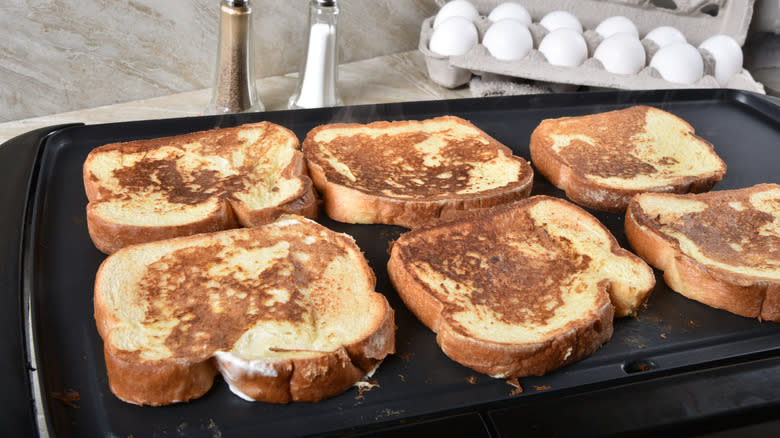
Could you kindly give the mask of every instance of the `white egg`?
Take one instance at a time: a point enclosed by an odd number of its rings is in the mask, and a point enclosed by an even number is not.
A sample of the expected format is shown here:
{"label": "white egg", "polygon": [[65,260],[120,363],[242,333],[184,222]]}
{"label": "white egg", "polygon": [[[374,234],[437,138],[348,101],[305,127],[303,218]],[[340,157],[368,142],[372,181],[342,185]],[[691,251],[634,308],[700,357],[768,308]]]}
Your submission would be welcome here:
{"label": "white egg", "polygon": [[471,3],[465,0],[455,0],[445,4],[439,11],[434,20],[433,27],[435,30],[438,26],[449,18],[456,16],[466,18],[470,21],[475,21],[479,18],[479,14],[475,6]]}
{"label": "white egg", "polygon": [[702,78],[703,74],[703,61],[700,53],[695,47],[687,43],[682,43],[678,42],[667,45],[657,51],[651,60],[650,66],[656,69],[661,76],[667,81],[682,84],[691,84]]}
{"label": "white egg", "polygon": [[484,35],[482,43],[495,58],[502,60],[513,60],[520,59],[526,56],[533,47],[533,40],[530,31],[524,23],[516,19],[508,18],[493,23],[488,29]]}
{"label": "white egg", "polygon": [[469,51],[478,41],[478,32],[473,22],[464,17],[454,16],[444,21],[433,31],[429,45],[431,51],[443,56],[455,56],[462,55]]}
{"label": "white egg", "polygon": [[553,11],[545,15],[542,19],[539,24],[551,32],[560,28],[567,28],[572,29],[582,34],[583,29],[579,20],[569,12],[561,10],[556,11]]}
{"label": "white egg", "polygon": [[742,70],[743,58],[743,54],[740,46],[733,38],[727,35],[720,34],[711,37],[700,44],[699,48],[710,53],[714,59],[715,63],[715,77],[717,81],[721,86],[725,86],[731,78]]}
{"label": "white egg", "polygon": [[607,38],[618,33],[628,33],[633,35],[638,38],[639,34],[638,29],[632,21],[626,17],[622,16],[612,16],[602,21],[595,29],[598,34],[604,38]]}
{"label": "white egg", "polygon": [[504,19],[510,18],[518,20],[527,26],[532,23],[532,19],[526,8],[519,3],[513,2],[507,2],[500,4],[493,9],[488,16],[488,19],[493,22],[497,22]]}
{"label": "white egg", "polygon": [[687,40],[684,34],[676,28],[669,26],[660,26],[650,31],[645,37],[645,39],[652,41],[660,48],[673,43],[680,42],[685,43]]}
{"label": "white egg", "polygon": [[545,57],[550,64],[561,66],[577,66],[583,63],[587,57],[587,45],[582,34],[573,29],[564,27],[552,31],[545,36],[539,45],[539,50]]}
{"label": "white egg", "polygon": [[594,57],[599,60],[607,71],[619,74],[635,74],[641,71],[645,65],[646,57],[645,51],[643,46],[637,37],[631,33],[616,33],[603,40],[595,50]]}

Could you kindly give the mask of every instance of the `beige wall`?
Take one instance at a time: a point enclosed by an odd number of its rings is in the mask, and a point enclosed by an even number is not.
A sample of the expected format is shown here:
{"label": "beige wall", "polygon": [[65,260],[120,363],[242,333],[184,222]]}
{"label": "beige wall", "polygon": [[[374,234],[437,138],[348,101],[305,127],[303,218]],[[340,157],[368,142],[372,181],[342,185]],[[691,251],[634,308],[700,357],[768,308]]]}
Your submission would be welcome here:
{"label": "beige wall", "polygon": [[[210,87],[214,71],[219,0],[0,0],[0,122],[116,103]],[[339,38],[342,63],[416,48],[422,21],[437,11],[435,0],[340,0]],[[304,47],[304,34],[307,18],[308,0],[253,0],[256,62],[256,76],[261,77],[286,73],[297,70]]]}

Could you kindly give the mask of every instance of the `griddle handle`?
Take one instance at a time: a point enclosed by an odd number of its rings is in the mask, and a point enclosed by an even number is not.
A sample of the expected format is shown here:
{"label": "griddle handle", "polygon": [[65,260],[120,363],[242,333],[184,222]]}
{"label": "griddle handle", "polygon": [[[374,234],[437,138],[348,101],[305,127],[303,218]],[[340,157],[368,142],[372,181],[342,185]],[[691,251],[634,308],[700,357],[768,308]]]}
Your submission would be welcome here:
{"label": "griddle handle", "polygon": [[21,242],[30,184],[36,172],[38,157],[46,138],[56,132],[80,124],[65,124],[42,128],[17,136],[0,145],[0,204],[2,211],[0,217],[0,385],[3,389],[3,401],[0,411],[0,422],[3,426],[3,433],[9,436],[37,436],[37,431],[32,399],[23,329],[23,314],[21,288]]}

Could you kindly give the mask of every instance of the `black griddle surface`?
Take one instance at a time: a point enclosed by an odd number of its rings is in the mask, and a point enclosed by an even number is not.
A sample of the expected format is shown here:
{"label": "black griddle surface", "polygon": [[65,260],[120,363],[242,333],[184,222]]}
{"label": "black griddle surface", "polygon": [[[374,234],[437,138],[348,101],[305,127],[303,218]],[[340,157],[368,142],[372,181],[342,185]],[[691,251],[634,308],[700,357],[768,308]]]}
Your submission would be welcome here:
{"label": "black griddle surface", "polygon": [[[377,290],[385,295],[396,312],[397,354],[388,357],[372,378],[380,386],[361,393],[356,387],[337,397],[322,402],[281,405],[245,402],[231,393],[220,376],[206,396],[188,403],[162,407],[139,407],[119,401],[108,389],[102,346],[93,315],[92,292],[96,270],[106,256],[95,249],[88,236],[85,215],[86,200],[82,180],[82,163],[91,149],[105,143],[171,135],[262,120],[275,122],[292,129],[301,141],[313,126],[331,122],[421,119],[447,114],[462,116],[514,150],[515,154],[530,160],[528,143],[532,131],[542,119],[595,113],[644,103],[672,112],[689,122],[700,136],[711,142],[729,167],[725,177],[714,190],[740,188],[763,182],[780,182],[780,109],[765,97],[728,90],[681,90],[671,91],[586,93],[452,100],[164,120],[68,127],[55,132],[43,145],[33,173],[21,251],[21,293],[29,293],[35,350],[26,352],[37,357],[41,394],[32,394],[43,401],[45,425],[54,436],[242,436],[247,435],[280,436],[375,431],[417,421],[456,417],[456,423],[479,427],[481,417],[471,414],[497,412],[496,423],[484,431],[503,430],[502,411],[538,400],[553,404],[558,400],[736,364],[780,356],[780,325],[737,316],[691,301],[669,290],[657,270],[657,284],[646,309],[636,318],[616,319],[613,339],[590,358],[540,377],[520,379],[522,393],[503,381],[483,376],[448,359],[435,344],[435,335],[415,319],[392,288],[386,272],[388,242],[399,237],[404,228],[380,225],[349,225],[331,221],[322,213],[320,222],[335,230],[353,235],[377,275]],[[590,211],[610,229],[623,247],[629,248],[623,230],[623,215]],[[532,193],[563,197],[563,193],[537,174]],[[73,390],[81,396],[73,408],[54,395]]]}

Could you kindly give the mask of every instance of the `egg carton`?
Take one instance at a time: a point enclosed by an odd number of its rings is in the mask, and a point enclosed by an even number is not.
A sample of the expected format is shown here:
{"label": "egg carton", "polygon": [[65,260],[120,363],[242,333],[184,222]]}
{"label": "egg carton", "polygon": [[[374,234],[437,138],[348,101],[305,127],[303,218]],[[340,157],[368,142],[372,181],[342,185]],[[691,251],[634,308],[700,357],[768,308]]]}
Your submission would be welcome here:
{"label": "egg carton", "polygon": [[[491,22],[486,17],[492,9],[507,0],[470,0],[481,16],[475,22],[480,41],[466,53],[458,56],[443,56],[433,52],[429,48],[435,16],[423,21],[418,49],[424,54],[429,76],[434,82],[447,88],[456,88],[469,82],[473,75],[495,75],[527,79],[547,83],[622,89],[721,88],[714,76],[714,60],[708,51],[699,50],[704,62],[704,76],[693,84],[682,84],[664,80],[656,69],[648,66],[652,57],[658,49],[657,45],[643,36],[658,26],[673,26],[682,32],[690,44],[697,46],[712,35],[725,34],[734,38],[740,45],[744,44],[753,10],[753,0],[736,1],[722,0],[665,0],[665,4],[676,5],[674,9],[658,6],[651,0],[515,0],[527,9],[533,21],[529,28],[533,41],[533,48],[523,59],[504,61],[493,57],[481,41]],[[638,74],[617,74],[605,70],[601,62],[592,56],[603,39],[595,30],[599,23],[612,16],[626,16],[637,26],[646,55],[645,67]],[[569,11],[581,21],[588,50],[588,59],[577,67],[551,65],[538,49],[540,42],[549,31],[538,23],[543,16],[555,10]],[[763,85],[755,81],[747,70],[743,69],[727,82],[723,88],[734,88],[765,94]],[[447,1],[436,0],[440,7]]]}

